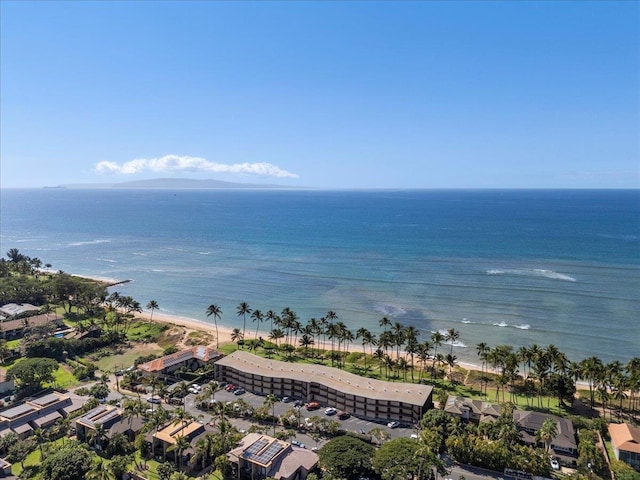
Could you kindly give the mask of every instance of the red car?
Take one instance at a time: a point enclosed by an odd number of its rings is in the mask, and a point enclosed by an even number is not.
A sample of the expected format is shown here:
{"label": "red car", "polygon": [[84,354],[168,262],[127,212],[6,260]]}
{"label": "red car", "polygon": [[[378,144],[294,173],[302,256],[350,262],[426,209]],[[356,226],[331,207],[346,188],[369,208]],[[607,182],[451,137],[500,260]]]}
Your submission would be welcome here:
{"label": "red car", "polygon": [[227,391],[230,392],[236,389],[238,387],[234,386],[236,385],[230,384],[225,387],[226,392]]}
{"label": "red car", "polygon": [[310,402],[305,405],[306,409],[310,411],[313,410],[319,409],[321,406],[319,402]]}

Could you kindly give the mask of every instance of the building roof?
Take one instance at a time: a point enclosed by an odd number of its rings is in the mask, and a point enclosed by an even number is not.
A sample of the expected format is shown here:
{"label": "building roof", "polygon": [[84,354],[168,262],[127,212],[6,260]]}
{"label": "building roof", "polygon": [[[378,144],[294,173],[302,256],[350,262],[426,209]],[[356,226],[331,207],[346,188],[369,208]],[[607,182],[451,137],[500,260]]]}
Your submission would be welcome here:
{"label": "building roof", "polygon": [[250,433],[241,440],[238,447],[230,451],[228,455],[232,461],[238,462],[239,458],[266,468],[268,476],[276,478],[289,478],[301,467],[309,471],[318,463],[318,456],[314,452],[301,448],[293,447],[290,443],[257,433]]}
{"label": "building roof", "polygon": [[363,377],[334,368],[321,365],[285,362],[263,358],[244,351],[237,350],[231,354],[217,361],[217,365],[224,365],[248,373],[274,378],[288,378],[300,381],[315,382],[345,393],[363,397],[383,399],[389,401],[397,401],[422,407],[430,396],[432,392],[432,387],[427,385],[383,381]]}
{"label": "building roof", "polygon": [[608,428],[611,437],[611,441],[613,445],[617,450],[637,453],[640,454],[640,428],[637,428],[625,423],[620,424],[609,424]]}
{"label": "building roof", "polygon": [[[569,420],[553,415],[532,411],[514,410],[513,415],[514,420],[520,427],[538,432],[542,426],[545,420],[549,418],[553,420],[556,424],[557,434],[550,444],[553,446],[576,449],[577,447],[573,425]],[[520,432],[524,439],[534,443],[536,438],[525,432]]]}
{"label": "building roof", "polygon": [[200,429],[204,430],[204,426],[197,422],[190,422],[186,424],[179,420],[171,423],[153,435],[153,437],[171,444],[175,444],[178,437],[184,436],[190,438],[195,434],[199,433]]}
{"label": "building roof", "polygon": [[62,316],[55,313],[46,314],[36,315],[19,319],[3,321],[2,324],[2,330],[5,332],[9,332],[17,330],[21,330],[25,328],[25,320],[27,321],[29,326],[32,327],[41,326],[59,322],[62,320]]}
{"label": "building roof", "polygon": [[139,365],[138,368],[149,373],[158,372],[175,365],[184,363],[190,360],[195,359],[205,362],[211,361],[221,357],[223,354],[211,347],[205,346],[194,346],[194,347],[159,358],[143,364]]}
{"label": "building roof", "polygon": [[95,428],[99,423],[103,425],[111,421],[116,420],[122,417],[122,411],[118,408],[114,406],[104,404],[106,405],[101,405],[91,410],[76,420],[76,422],[90,428]]}
{"label": "building roof", "polygon": [[3,305],[0,309],[0,312],[8,316],[19,314],[30,311],[36,311],[40,308],[27,303],[20,304],[12,303]]}
{"label": "building roof", "polygon": [[466,412],[471,412],[481,420],[479,421],[488,421],[490,417],[495,418],[500,416],[501,410],[501,406],[498,404],[493,404],[488,402],[462,397],[450,395],[447,399],[444,409],[445,412],[462,415]]}
{"label": "building roof", "polygon": [[144,420],[137,416],[133,416],[128,418],[123,418],[119,421],[112,425],[109,429],[107,436],[109,438],[113,437],[116,433],[124,433],[128,431],[131,431],[135,433],[139,432],[142,428],[144,424]]}
{"label": "building roof", "polygon": [[54,422],[55,421],[60,418],[62,418],[62,416],[58,411],[54,411],[42,417],[34,419],[33,422],[37,427],[42,427]]}

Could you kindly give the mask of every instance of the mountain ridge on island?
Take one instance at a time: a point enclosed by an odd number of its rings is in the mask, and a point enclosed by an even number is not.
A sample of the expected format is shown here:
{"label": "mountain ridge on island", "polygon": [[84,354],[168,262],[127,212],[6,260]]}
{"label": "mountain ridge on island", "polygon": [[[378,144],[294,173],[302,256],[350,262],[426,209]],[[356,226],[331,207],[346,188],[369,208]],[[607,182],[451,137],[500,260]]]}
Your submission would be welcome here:
{"label": "mountain ridge on island", "polygon": [[156,178],[158,179],[135,180],[117,183],[98,183],[76,184],[64,184],[57,187],[44,187],[47,188],[90,189],[109,189],[113,188],[132,189],[282,189],[305,188],[303,187],[295,187],[273,184],[260,184],[240,183],[209,179],[189,179],[167,178]]}

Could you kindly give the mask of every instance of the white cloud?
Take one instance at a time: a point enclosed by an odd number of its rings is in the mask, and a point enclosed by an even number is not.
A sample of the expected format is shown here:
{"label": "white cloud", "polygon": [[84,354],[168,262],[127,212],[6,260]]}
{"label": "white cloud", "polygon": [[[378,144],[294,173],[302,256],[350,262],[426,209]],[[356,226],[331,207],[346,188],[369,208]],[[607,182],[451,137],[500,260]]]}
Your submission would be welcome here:
{"label": "white cloud", "polygon": [[273,164],[263,162],[259,163],[224,164],[209,161],[203,158],[186,156],[167,155],[159,158],[145,159],[136,159],[120,164],[108,161],[103,161],[96,164],[95,169],[98,173],[111,174],[123,174],[127,175],[141,173],[145,171],[158,172],[180,172],[185,171],[236,174],[249,174],[259,176],[285,178],[298,178],[297,174],[286,171]]}

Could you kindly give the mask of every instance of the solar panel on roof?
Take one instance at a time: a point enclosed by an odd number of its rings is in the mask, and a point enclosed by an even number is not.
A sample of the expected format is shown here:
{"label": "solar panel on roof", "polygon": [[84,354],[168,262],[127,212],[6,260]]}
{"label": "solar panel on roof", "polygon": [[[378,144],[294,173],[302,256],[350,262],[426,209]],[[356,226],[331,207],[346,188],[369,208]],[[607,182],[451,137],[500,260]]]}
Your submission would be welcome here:
{"label": "solar panel on roof", "polygon": [[[99,420],[100,423],[104,424],[120,415],[118,410],[114,410],[101,417]],[[97,423],[98,419],[96,419]]]}
{"label": "solar panel on roof", "polygon": [[11,419],[15,418],[24,414],[35,410],[35,407],[27,404],[23,404],[5,411],[0,414],[6,418]]}
{"label": "solar panel on roof", "polygon": [[60,398],[58,395],[51,393],[39,398],[30,401],[30,402],[40,406],[44,406],[52,403],[56,401]]}
{"label": "solar panel on roof", "polygon": [[255,442],[246,449],[244,453],[244,456],[248,458],[255,456],[257,453],[269,443],[269,441],[265,439],[259,439],[259,440]]}
{"label": "solar panel on roof", "polygon": [[265,465],[271,462],[283,449],[282,444],[281,446],[278,442],[274,442],[263,452],[258,456],[254,459],[259,463]]}

